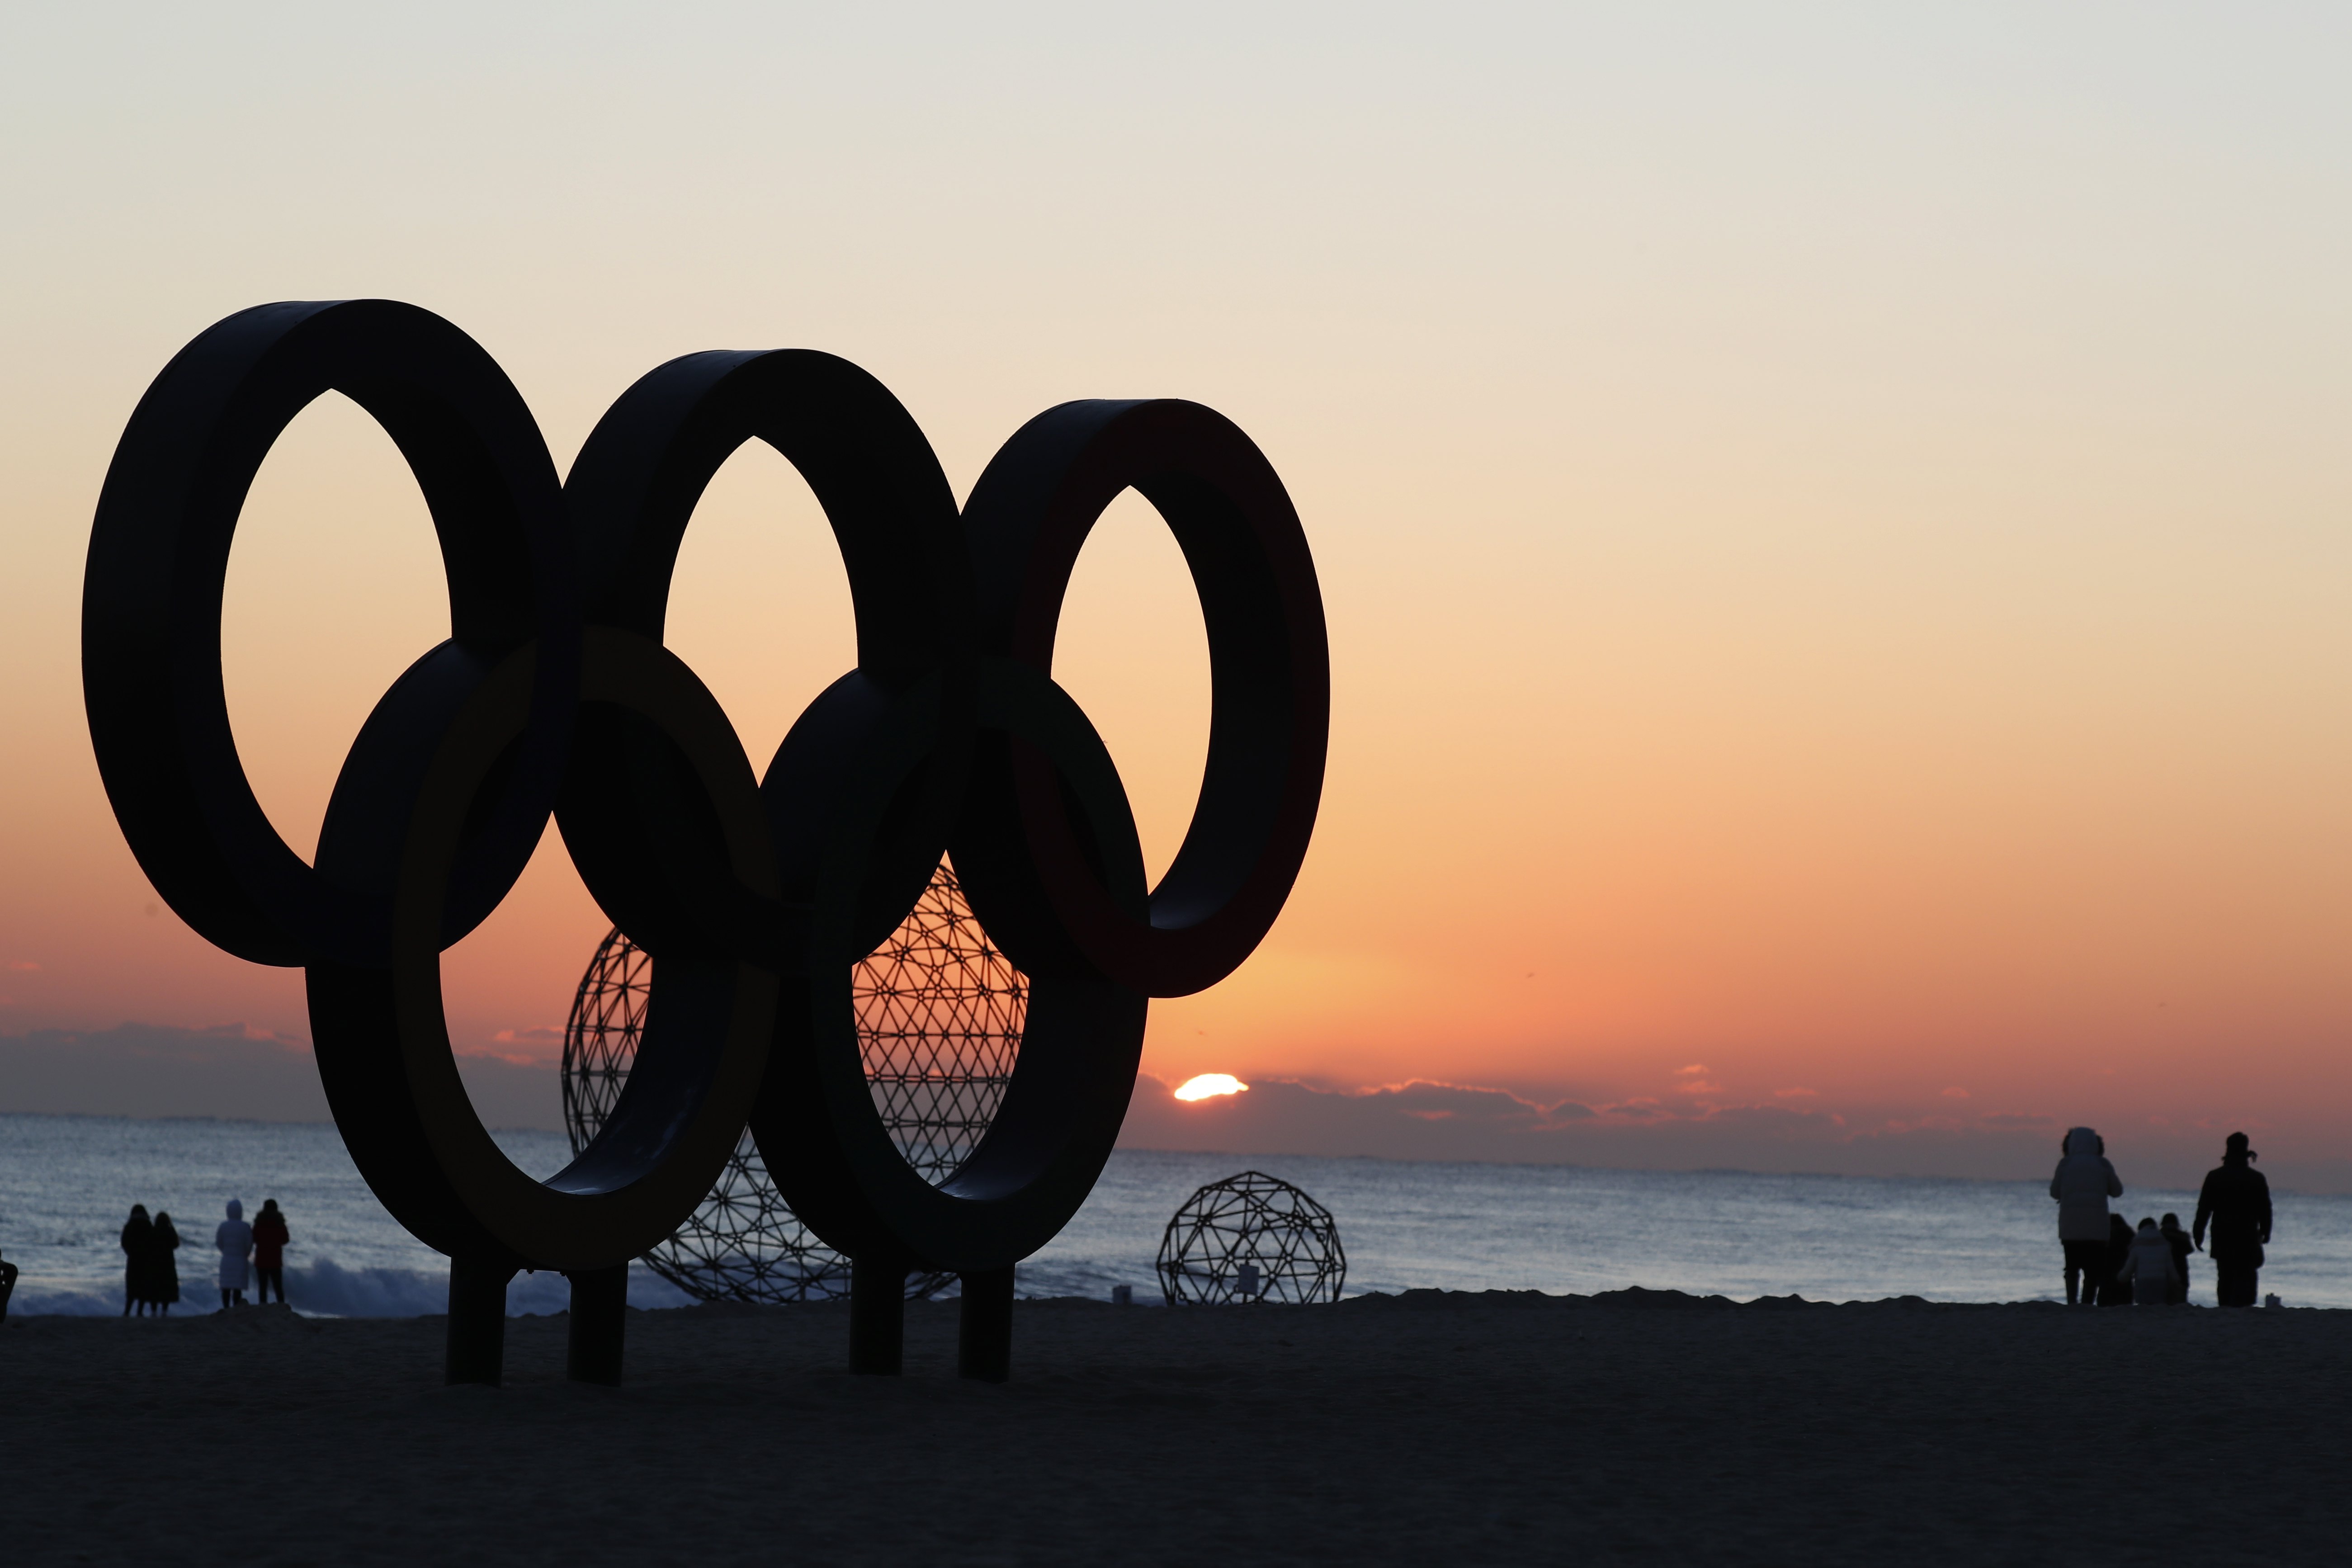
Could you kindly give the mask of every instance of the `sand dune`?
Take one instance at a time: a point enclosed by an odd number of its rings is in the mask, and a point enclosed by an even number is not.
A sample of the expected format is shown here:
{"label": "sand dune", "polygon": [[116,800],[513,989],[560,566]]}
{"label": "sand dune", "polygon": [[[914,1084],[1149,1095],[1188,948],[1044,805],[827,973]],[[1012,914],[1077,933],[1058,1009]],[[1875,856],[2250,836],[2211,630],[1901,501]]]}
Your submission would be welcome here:
{"label": "sand dune", "polygon": [[1417,1294],[1321,1308],[1172,1310],[1044,1300],[1018,1307],[1015,1382],[993,1388],[953,1377],[954,1306],[913,1306],[905,1378],[849,1377],[842,1309],[701,1309],[632,1314],[628,1385],[616,1391],[564,1383],[562,1318],[512,1322],[504,1389],[439,1387],[440,1321],[314,1321],[270,1310],[166,1321],[12,1318],[0,1331],[0,1463],[7,1499],[0,1547],[13,1561],[295,1563],[1072,1563],[1701,1562],[1706,1563],[2342,1562],[2347,1548],[2352,1313],[1707,1302],[1662,1292],[1591,1299]]}

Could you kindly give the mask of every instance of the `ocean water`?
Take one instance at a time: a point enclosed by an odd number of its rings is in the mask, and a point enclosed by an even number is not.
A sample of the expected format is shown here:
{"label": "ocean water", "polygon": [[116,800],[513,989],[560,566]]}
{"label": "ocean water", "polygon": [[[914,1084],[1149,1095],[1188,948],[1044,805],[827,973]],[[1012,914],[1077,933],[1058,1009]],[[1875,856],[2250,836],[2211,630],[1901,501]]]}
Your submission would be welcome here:
{"label": "ocean water", "polygon": [[[1153,1265],[1169,1216],[1201,1184],[1253,1167],[1300,1185],[1333,1212],[1347,1257],[1347,1294],[1428,1287],[1586,1293],[1633,1285],[1748,1299],[1766,1294],[1839,1300],[1910,1294],[1940,1300],[2000,1301],[2060,1298],[2059,1253],[2046,1184],[1703,1173],[1638,1173],[1575,1168],[1119,1151],[1071,1226],[1019,1271],[1023,1294],[1107,1297],[1114,1285],[1132,1285],[1138,1302],[1160,1300]],[[213,1304],[211,1236],[227,1197],[278,1199],[294,1234],[287,1277],[297,1310],[340,1315],[409,1315],[443,1310],[447,1263],[401,1231],[365,1188],[332,1126],[0,1114],[0,1253],[23,1270],[11,1311],[111,1313],[121,1310],[120,1226],[133,1201],[170,1212],[182,1236],[183,1311]],[[2263,1286],[2292,1306],[2352,1308],[2352,1197],[2280,1194]],[[510,1131],[499,1139],[521,1167],[544,1175],[570,1158],[562,1134]],[[513,1312],[561,1310],[568,1288],[559,1277],[520,1277],[509,1294]],[[2116,1206],[2128,1216],[2194,1212],[2193,1192],[2133,1191]],[[631,1300],[647,1309],[685,1304],[683,1293],[640,1267],[632,1273]],[[2212,1302],[2210,1264],[2192,1258],[2192,1303]]]}

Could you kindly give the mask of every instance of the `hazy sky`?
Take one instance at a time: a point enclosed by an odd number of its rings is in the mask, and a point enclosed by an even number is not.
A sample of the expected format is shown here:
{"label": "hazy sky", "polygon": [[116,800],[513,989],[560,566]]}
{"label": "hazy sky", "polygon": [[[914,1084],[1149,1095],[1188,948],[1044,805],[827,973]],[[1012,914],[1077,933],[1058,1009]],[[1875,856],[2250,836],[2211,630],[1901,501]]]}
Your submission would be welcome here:
{"label": "hazy sky", "polygon": [[[1612,1128],[1675,1121],[1679,1149],[1771,1110],[1832,1170],[1841,1139],[2014,1137],[2076,1121],[2216,1146],[2223,1120],[2294,1160],[2332,1156],[2352,1127],[2352,22],[2337,5],[499,5],[11,7],[0,14],[0,1032],[233,1023],[301,1037],[300,979],[220,956],[155,904],[110,821],[82,728],[75,636],[88,521],[110,448],[143,385],[184,342],[229,310],[272,299],[390,295],[447,315],[502,361],[566,464],[603,406],[654,363],[704,347],[819,346],[874,371],[923,423],[960,493],[1023,419],[1076,395],[1183,395],[1236,418],[1286,476],[1317,550],[1334,639],[1334,746],[1321,829],[1295,900],[1260,954],[1214,993],[1155,1008],[1146,1066],[1353,1089],[1423,1078],[1575,1105]],[[240,746],[281,830],[307,849],[343,747],[385,683],[446,627],[430,526],[388,440],[334,399],[302,416],[264,469],[234,556],[225,633]],[[762,449],[727,469],[690,532],[670,625],[759,757],[850,654],[841,574],[797,476]],[[1110,740],[1160,864],[1187,816],[1207,721],[1202,630],[1172,544],[1130,497],[1084,558],[1057,669]],[[542,1058],[602,922],[558,853],[448,962],[461,1047]]]}

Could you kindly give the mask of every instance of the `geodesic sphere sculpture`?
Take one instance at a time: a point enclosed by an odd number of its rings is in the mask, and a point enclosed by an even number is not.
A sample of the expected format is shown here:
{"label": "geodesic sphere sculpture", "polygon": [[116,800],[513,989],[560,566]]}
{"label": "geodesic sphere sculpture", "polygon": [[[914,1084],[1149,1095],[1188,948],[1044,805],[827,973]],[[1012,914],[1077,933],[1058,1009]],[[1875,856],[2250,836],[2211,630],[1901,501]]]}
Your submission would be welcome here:
{"label": "geodesic sphere sculpture", "polygon": [[1003,1100],[1020,1049],[1027,1003],[1027,982],[989,940],[973,915],[950,867],[943,862],[916,906],[885,943],[855,969],[852,989],[865,1071],[877,1108],[904,1158],[935,1187],[951,1179],[985,1134]]}
{"label": "geodesic sphere sculpture", "polygon": [[[740,1139],[719,1179],[686,1223],[642,1259],[657,1275],[702,1300],[730,1300],[763,1303],[836,1299],[848,1293],[848,1261],[817,1242],[781,1200],[747,1131]],[[600,942],[579,988],[565,1031],[562,1079],[566,1129],[575,1152],[588,1147],[616,1101],[635,1059],[650,985],[651,958],[615,929]]]}
{"label": "geodesic sphere sculpture", "polygon": [[1164,1232],[1156,1267],[1169,1305],[1275,1301],[1298,1304],[1338,1301],[1345,1279],[1346,1261],[1334,1218],[1328,1210],[1296,1185],[1254,1170],[1200,1187],[1178,1210]]}
{"label": "geodesic sphere sculpture", "polygon": [[[949,1181],[988,1129],[1017,1058],[1026,1006],[1026,982],[989,941],[965,901],[951,869],[943,862],[910,914],[885,944],[856,967],[854,983],[861,1051],[877,1109],[908,1163],[934,1185]],[[849,1261],[813,1237],[780,1196],[747,1131],[719,1180],[686,1225],[643,1259],[656,1273],[699,1299],[769,1303],[845,1298],[849,1290]],[[653,960],[615,929],[600,943],[579,988],[566,1028],[562,1078],[566,1126],[575,1151],[586,1148],[621,1093],[642,1034]],[[908,1295],[918,1300],[944,1289],[953,1276],[918,1271],[908,1276]]]}

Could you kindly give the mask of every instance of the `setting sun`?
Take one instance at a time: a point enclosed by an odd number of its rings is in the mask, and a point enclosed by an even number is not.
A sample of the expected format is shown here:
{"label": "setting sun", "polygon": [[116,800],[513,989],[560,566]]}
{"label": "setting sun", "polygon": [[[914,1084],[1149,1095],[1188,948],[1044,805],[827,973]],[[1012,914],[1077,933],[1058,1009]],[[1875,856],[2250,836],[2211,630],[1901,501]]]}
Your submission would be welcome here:
{"label": "setting sun", "polygon": [[1194,1076],[1174,1090],[1174,1098],[1180,1100],[1191,1101],[1246,1091],[1249,1086],[1227,1073],[1210,1073]]}

